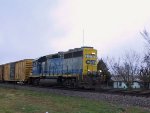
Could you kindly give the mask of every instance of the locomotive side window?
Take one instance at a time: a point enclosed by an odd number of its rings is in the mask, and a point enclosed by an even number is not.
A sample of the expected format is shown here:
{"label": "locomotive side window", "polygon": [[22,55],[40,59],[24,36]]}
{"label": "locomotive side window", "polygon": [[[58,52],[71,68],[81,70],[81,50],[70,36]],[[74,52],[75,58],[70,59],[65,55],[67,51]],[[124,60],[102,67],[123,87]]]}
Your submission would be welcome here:
{"label": "locomotive side window", "polygon": [[38,62],[33,62],[33,67],[36,67],[37,63]]}
{"label": "locomotive side window", "polygon": [[64,59],[71,58],[73,57],[72,53],[66,53],[68,54],[64,54]]}
{"label": "locomotive side window", "polygon": [[79,57],[83,56],[83,51],[76,51],[78,52],[73,52],[73,57]]}
{"label": "locomotive side window", "polygon": [[83,51],[79,51],[75,52],[72,52],[64,54],[64,59],[70,58],[81,57],[83,56]]}
{"label": "locomotive side window", "polygon": [[59,58],[61,57],[57,54],[53,55],[52,54],[52,58]]}

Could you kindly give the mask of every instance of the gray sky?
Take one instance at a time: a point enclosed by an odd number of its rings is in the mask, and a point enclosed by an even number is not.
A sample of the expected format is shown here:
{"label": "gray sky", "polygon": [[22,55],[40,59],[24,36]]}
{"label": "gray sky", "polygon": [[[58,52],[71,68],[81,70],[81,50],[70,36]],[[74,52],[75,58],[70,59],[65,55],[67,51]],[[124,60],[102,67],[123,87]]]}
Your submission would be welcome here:
{"label": "gray sky", "polygon": [[121,55],[128,50],[133,49],[141,53],[143,50],[143,41],[139,33],[139,32],[146,28],[149,32],[150,18],[150,6],[149,8],[150,0],[0,0],[0,64],[12,61],[28,58],[36,58],[40,56],[49,54],[54,53],[60,51],[65,51],[72,48],[80,47],[84,44],[82,42],[83,36],[83,28],[84,32],[85,41],[84,45],[90,46],[94,46],[98,51],[98,57],[111,56],[116,56]]}

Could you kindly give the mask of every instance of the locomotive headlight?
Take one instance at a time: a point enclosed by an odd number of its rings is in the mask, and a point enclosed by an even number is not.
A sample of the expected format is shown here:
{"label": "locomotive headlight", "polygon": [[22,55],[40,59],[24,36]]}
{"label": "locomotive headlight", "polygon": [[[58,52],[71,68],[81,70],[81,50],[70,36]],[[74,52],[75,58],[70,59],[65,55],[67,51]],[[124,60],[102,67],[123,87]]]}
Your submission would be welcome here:
{"label": "locomotive headlight", "polygon": [[89,74],[92,72],[89,70],[86,72]]}
{"label": "locomotive headlight", "polygon": [[92,54],[93,55],[95,55],[94,51]]}
{"label": "locomotive headlight", "polygon": [[89,64],[90,64],[90,60],[87,60],[86,63]]}
{"label": "locomotive headlight", "polygon": [[102,71],[103,70],[99,70],[100,74]]}

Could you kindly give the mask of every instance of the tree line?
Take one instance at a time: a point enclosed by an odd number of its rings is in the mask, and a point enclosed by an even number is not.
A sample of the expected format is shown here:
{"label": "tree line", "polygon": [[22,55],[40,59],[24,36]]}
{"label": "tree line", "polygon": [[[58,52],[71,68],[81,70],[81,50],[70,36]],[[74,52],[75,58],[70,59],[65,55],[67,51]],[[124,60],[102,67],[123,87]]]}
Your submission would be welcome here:
{"label": "tree line", "polygon": [[97,68],[101,73],[102,78],[101,80],[103,84],[107,84],[111,81],[111,77],[114,76],[116,76],[122,79],[122,80],[126,85],[129,88],[131,88],[132,83],[136,80],[140,81],[141,85],[142,88],[147,89],[149,88],[150,80],[150,35],[148,31],[146,30],[144,30],[141,32],[140,33],[142,37],[146,42],[145,51],[142,56],[138,54],[138,53],[134,51],[126,52],[124,56],[120,58],[107,58],[107,60],[99,59],[98,63]]}

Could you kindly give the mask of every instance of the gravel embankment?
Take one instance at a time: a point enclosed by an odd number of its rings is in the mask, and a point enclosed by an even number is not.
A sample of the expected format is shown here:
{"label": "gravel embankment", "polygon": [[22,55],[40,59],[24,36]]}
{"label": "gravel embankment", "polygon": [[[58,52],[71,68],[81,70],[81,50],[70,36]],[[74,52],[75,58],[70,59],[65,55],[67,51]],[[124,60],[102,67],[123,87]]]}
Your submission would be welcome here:
{"label": "gravel embankment", "polygon": [[58,89],[42,88],[30,87],[14,85],[10,85],[0,84],[0,87],[6,87],[20,89],[24,89],[36,91],[43,92],[58,94],[68,96],[72,96],[86,98],[99,101],[106,101],[108,102],[117,104],[125,106],[136,106],[143,107],[149,109],[150,109],[150,98],[142,97],[130,96],[114,95],[102,93],[85,92],[78,91],[62,90]]}

